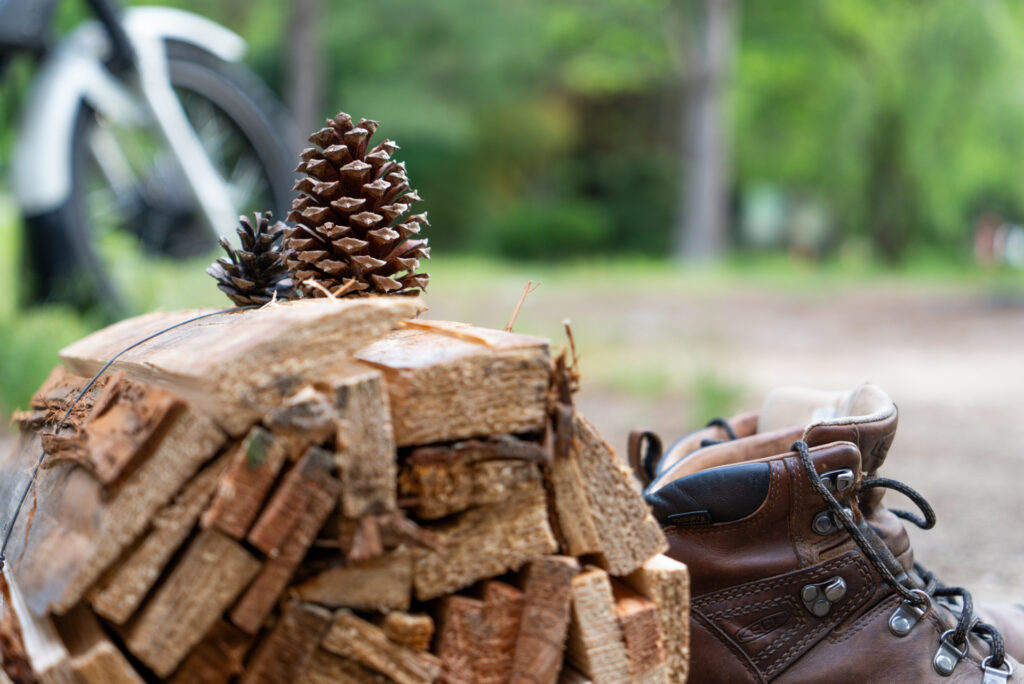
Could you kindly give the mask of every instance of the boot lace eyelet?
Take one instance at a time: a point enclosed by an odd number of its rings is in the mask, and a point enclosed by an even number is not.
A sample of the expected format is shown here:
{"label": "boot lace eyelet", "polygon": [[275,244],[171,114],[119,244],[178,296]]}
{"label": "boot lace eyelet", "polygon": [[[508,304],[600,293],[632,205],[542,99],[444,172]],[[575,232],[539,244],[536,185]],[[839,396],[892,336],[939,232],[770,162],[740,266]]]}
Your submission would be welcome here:
{"label": "boot lace eyelet", "polygon": [[933,609],[934,604],[930,596],[922,589],[912,589],[910,593],[920,597],[921,601],[917,603],[905,599],[891,616],[888,622],[889,629],[896,637],[903,637],[908,635],[914,627],[929,616]]}
{"label": "boot lace eyelet", "polygon": [[950,676],[953,672],[958,664],[962,660],[967,656],[969,649],[969,642],[965,639],[962,651],[958,650],[954,644],[947,638],[957,630],[953,629],[948,629],[939,638],[939,647],[932,661],[934,669],[942,676]]}
{"label": "boot lace eyelet", "polygon": [[996,668],[989,666],[992,656],[988,655],[982,661],[981,666],[983,673],[983,677],[982,684],[1003,684],[1008,681],[1013,674],[1014,670],[1011,662],[1004,658],[1003,663],[1004,668]]}

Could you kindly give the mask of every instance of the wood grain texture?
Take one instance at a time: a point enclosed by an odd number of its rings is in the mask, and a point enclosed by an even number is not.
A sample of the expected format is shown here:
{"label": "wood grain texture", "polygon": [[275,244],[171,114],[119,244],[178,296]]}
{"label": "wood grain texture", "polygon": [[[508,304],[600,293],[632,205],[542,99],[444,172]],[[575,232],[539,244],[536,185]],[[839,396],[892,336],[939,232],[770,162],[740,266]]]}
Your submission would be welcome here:
{"label": "wood grain texture", "polygon": [[231,538],[216,530],[204,530],[191,542],[178,563],[128,628],[125,642],[130,651],[159,676],[166,677],[175,670],[190,650],[198,643],[258,572],[260,565],[258,560]]}
{"label": "wood grain texture", "polygon": [[302,681],[301,676],[332,620],[332,614],[324,608],[294,601],[286,604],[279,619],[257,648],[241,680],[241,684],[276,684]]}
{"label": "wood grain texture", "polygon": [[615,602],[615,610],[623,636],[630,662],[633,681],[639,684],[668,684],[665,653],[657,604],[617,581],[613,581],[612,585]]}
{"label": "wood grain texture", "polygon": [[[35,515],[22,515],[17,520],[8,550],[8,557],[29,606],[39,615],[51,611],[61,614],[71,609],[100,577],[144,532],[157,512],[169,502],[223,444],[225,435],[209,420],[187,409],[175,414],[150,455],[112,491],[104,492],[99,482],[85,469],[73,464],[61,464],[41,470],[34,491]],[[39,451],[39,438],[27,433],[0,466],[0,516],[4,527],[10,524],[25,473],[30,471]]]}
{"label": "wood grain texture", "polygon": [[435,681],[441,674],[440,664],[428,654],[418,653],[390,641],[382,629],[358,617],[346,610],[341,610],[335,616],[334,622],[321,643],[323,649],[364,666],[371,670],[385,675],[398,684],[424,684]]}
{"label": "wood grain texture", "polygon": [[479,667],[482,663],[485,626],[485,605],[484,601],[461,595],[445,596],[442,603],[440,628],[438,634],[438,653],[443,671],[442,678],[448,684],[476,684],[481,681]]}
{"label": "wood grain texture", "polygon": [[614,576],[629,574],[650,557],[667,550],[667,541],[635,485],[630,474],[611,448],[582,416],[575,414],[572,423],[572,438],[568,456],[555,458],[552,477],[559,528],[566,539],[568,553],[574,555],[599,554],[604,568]]}
{"label": "wood grain texture", "polygon": [[417,516],[426,520],[442,518],[478,506],[498,503],[541,480],[539,466],[532,462],[512,460],[489,460],[475,462],[457,461],[453,462],[411,463],[401,469],[399,477],[399,490],[403,499],[414,502],[411,506]]}
{"label": "wood grain texture", "polygon": [[428,614],[410,614],[403,611],[393,611],[385,614],[381,625],[385,633],[391,641],[417,652],[424,652],[429,649],[435,630],[434,620]]}
{"label": "wood grain texture", "polygon": [[377,672],[370,670],[351,660],[336,655],[322,649],[317,649],[309,661],[300,681],[306,684],[390,684],[393,680]]}
{"label": "wood grain texture", "polygon": [[286,461],[293,456],[302,443],[300,439],[277,436],[259,426],[251,429],[243,441],[233,448],[227,468],[219,482],[212,500],[200,520],[204,528],[214,527],[236,539],[243,539],[258,515],[265,499]]}
{"label": "wood grain texture", "polygon": [[103,630],[94,614],[82,603],[57,621],[57,628],[71,656],[71,669],[80,680],[87,684],[142,684],[143,680],[130,664],[125,656],[111,641]]}
{"label": "wood grain texture", "polygon": [[309,549],[328,516],[336,506],[340,483],[330,475],[330,464],[325,452],[318,449],[309,451],[289,473],[268,508],[268,514],[279,495],[291,505],[296,500],[289,488],[298,487],[305,496],[297,502],[300,508],[296,516],[289,515],[285,518],[294,520],[279,545],[272,548],[260,571],[230,613],[231,621],[246,632],[254,634],[259,630]]}
{"label": "wood grain texture", "polygon": [[454,522],[430,528],[436,534],[439,550],[417,549],[413,578],[416,595],[420,600],[435,598],[468,586],[478,580],[493,577],[518,568],[535,557],[555,552],[558,546],[548,522],[546,494],[543,487],[539,482],[497,504],[475,508],[458,515]]}
{"label": "wood grain texture", "polygon": [[625,583],[657,605],[665,651],[667,678],[669,682],[686,682],[689,671],[690,600],[690,586],[688,570],[685,565],[664,555],[658,555],[648,560],[639,568],[624,579]]}
{"label": "wood grain texture", "polygon": [[345,517],[354,518],[367,514],[388,512],[396,509],[396,450],[387,397],[382,385],[381,374],[376,370],[349,378],[331,386],[338,418],[336,453],[342,487],[341,505]]}
{"label": "wood grain texture", "polygon": [[332,479],[330,475],[333,461],[333,454],[318,447],[311,447],[294,467],[286,473],[281,485],[277,488],[247,536],[249,543],[270,557],[277,554],[299,519],[306,510],[306,500],[310,492],[324,486]]}
{"label": "wood grain texture", "polygon": [[171,684],[224,684],[243,672],[245,657],[253,638],[225,620],[219,619],[198,644],[188,655],[170,680]]}
{"label": "wood grain texture", "polygon": [[[177,328],[124,354],[114,363],[113,370],[123,369],[131,378],[164,386],[184,397],[191,404],[212,415],[225,430],[239,438],[268,408],[279,404],[311,376],[323,382],[336,372],[343,373],[353,352],[391,330],[399,320],[416,316],[422,309],[421,303],[413,297],[367,297],[363,298],[299,300],[218,315]],[[185,311],[169,313],[152,313],[120,322],[69,345],[60,354],[70,372],[89,377],[118,351],[149,334],[202,312]]]}
{"label": "wood grain texture", "polygon": [[135,612],[158,579],[162,570],[191,532],[201,511],[210,498],[227,462],[227,455],[217,459],[186,485],[179,495],[156,514],[147,533],[89,592],[89,602],[98,614],[118,625],[124,624]]}
{"label": "wood grain texture", "polygon": [[380,557],[359,563],[351,563],[325,570],[291,590],[292,594],[303,600],[334,607],[342,607],[360,610],[405,610],[409,608],[412,594],[413,556],[407,549],[398,549]]}
{"label": "wood grain texture", "polygon": [[398,330],[359,351],[355,357],[383,371],[390,400],[396,442],[400,447],[497,434],[514,434],[543,429],[545,420],[548,379],[548,342],[542,339],[448,322],[417,321],[404,329]]}
{"label": "wood grain texture", "polygon": [[161,431],[174,412],[183,406],[181,399],[165,390],[132,382],[125,378],[123,372],[118,371],[109,378],[84,421],[79,425],[79,432],[68,439],[56,439],[47,450],[51,462],[65,459],[73,461],[85,467],[105,485],[111,485],[134,470],[140,460],[150,453],[152,444],[160,438]]}
{"label": "wood grain texture", "polygon": [[610,578],[603,570],[594,568],[585,571],[575,577],[572,583],[572,616],[569,633],[567,656],[571,665],[597,684],[629,684],[631,680],[631,664],[622,632],[616,613]]}
{"label": "wood grain texture", "polygon": [[564,556],[546,556],[532,561],[526,568],[523,584],[524,606],[514,653],[510,683],[515,684],[555,684],[563,663],[563,654],[569,629],[573,579],[580,570],[579,562],[575,558]]}
{"label": "wood grain texture", "polygon": [[511,679],[516,646],[525,603],[524,593],[517,588],[498,580],[489,580],[484,584],[482,592],[485,607],[483,630],[480,639],[480,654],[476,663],[477,681],[481,684],[506,684]]}

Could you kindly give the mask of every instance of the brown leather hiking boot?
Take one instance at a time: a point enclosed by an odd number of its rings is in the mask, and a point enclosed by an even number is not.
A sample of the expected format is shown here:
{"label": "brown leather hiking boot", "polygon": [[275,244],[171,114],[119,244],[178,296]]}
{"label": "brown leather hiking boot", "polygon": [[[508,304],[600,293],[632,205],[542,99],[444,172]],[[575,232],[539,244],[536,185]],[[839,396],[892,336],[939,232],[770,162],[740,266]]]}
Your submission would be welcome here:
{"label": "brown leather hiking boot", "polygon": [[[774,392],[759,414],[746,414],[730,422],[716,421],[706,429],[681,440],[662,457],[634,449],[634,464],[649,483],[645,494],[670,539],[670,555],[689,564],[692,586],[692,681],[909,681],[1018,682],[1017,661],[1005,652],[1021,654],[1024,612],[1008,607],[976,613],[968,591],[941,585],[934,576],[916,564],[900,517],[926,529],[934,525],[934,514],[921,496],[904,484],[874,475],[886,456],[896,430],[897,412],[891,400],[878,388],[867,384],[849,393],[830,395],[793,390]],[[897,489],[920,506],[924,518],[880,505],[885,489]]]}

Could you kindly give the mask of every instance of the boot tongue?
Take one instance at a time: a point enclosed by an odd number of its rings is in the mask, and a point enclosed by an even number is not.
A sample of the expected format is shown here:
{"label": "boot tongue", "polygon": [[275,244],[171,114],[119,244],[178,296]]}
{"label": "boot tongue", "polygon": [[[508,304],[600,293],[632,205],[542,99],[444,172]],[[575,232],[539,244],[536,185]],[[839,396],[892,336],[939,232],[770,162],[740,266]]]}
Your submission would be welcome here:
{"label": "boot tongue", "polygon": [[758,422],[758,432],[765,432],[789,425],[806,425],[803,438],[809,447],[839,441],[849,441],[857,444],[861,452],[863,471],[869,476],[874,474],[884,461],[895,434],[897,422],[897,409],[890,397],[876,385],[864,383],[848,392],[821,392],[797,388],[780,388],[770,393],[764,402]]}

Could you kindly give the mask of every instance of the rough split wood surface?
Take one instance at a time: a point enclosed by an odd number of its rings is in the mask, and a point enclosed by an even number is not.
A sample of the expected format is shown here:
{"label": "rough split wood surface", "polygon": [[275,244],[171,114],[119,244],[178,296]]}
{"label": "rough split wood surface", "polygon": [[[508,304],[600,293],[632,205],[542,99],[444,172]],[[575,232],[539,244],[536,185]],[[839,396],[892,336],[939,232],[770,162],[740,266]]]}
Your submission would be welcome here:
{"label": "rough split wood surface", "polygon": [[410,320],[423,309],[415,297],[299,301],[219,315],[178,328],[123,355],[59,427],[59,418],[89,377],[124,346],[195,313],[158,313],[121,322],[69,346],[28,410],[16,416],[22,435],[0,466],[0,530],[11,524],[16,500],[41,449],[46,453],[35,490],[14,526],[0,609],[1,684],[24,679],[24,662],[42,682],[356,682],[526,684],[685,681],[688,656],[688,580],[685,566],[661,556],[666,543],[624,466],[591,425],[572,408],[565,362],[553,363],[547,340],[455,323]]}

